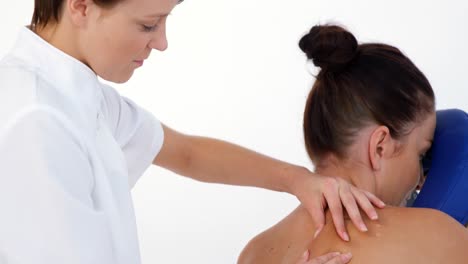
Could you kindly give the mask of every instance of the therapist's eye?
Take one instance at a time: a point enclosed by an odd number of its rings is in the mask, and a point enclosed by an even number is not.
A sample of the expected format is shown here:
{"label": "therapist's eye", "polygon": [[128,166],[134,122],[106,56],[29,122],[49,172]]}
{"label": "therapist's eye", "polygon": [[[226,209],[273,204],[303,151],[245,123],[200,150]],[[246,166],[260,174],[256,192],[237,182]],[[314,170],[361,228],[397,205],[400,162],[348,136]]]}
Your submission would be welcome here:
{"label": "therapist's eye", "polygon": [[164,17],[159,17],[158,19],[151,21],[141,21],[141,30],[144,32],[153,32],[157,31],[160,26],[164,24],[167,18],[167,16],[162,16]]}
{"label": "therapist's eye", "polygon": [[158,24],[152,25],[143,25],[145,24],[141,25],[142,27],[142,31],[145,32],[153,32],[157,30],[158,26]]}

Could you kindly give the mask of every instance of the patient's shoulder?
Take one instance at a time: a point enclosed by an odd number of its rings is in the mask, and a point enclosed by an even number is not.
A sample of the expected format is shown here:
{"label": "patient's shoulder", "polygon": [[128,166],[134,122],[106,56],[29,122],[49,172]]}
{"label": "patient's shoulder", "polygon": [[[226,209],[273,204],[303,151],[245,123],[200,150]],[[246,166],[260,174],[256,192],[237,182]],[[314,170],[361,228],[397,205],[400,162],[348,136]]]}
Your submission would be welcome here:
{"label": "patient's shoulder", "polygon": [[244,249],[238,260],[238,264],[246,264],[253,263],[257,264],[292,263],[299,258],[304,251],[309,249],[312,256],[318,256],[332,251],[353,252],[353,259],[351,263],[379,263],[383,264],[390,263],[451,263],[458,264],[465,263],[468,258],[468,231],[451,217],[439,211],[428,209],[387,207],[379,212],[379,221],[364,220],[370,231],[363,233],[357,230],[349,219],[345,222],[351,238],[351,242],[344,242],[337,236],[329,213],[327,213],[327,223],[324,229],[317,238],[313,240],[314,228],[311,218],[304,207],[300,206],[281,221],[252,239]]}
{"label": "patient's shoulder", "polygon": [[379,211],[379,221],[366,220],[369,231],[365,233],[360,232],[347,220],[347,227],[351,238],[351,242],[344,242],[336,235],[332,225],[327,225],[321,235],[308,245],[314,257],[330,251],[353,252],[353,263],[465,263],[468,256],[468,233],[466,229],[452,218],[444,213],[433,209],[388,207]]}
{"label": "patient's shoulder", "polygon": [[294,259],[302,254],[311,240],[313,236],[315,228],[313,225],[312,220],[308,212],[301,206],[300,206],[276,224],[253,238],[245,247],[241,253],[238,260],[238,264],[261,264],[288,263],[291,258]]}

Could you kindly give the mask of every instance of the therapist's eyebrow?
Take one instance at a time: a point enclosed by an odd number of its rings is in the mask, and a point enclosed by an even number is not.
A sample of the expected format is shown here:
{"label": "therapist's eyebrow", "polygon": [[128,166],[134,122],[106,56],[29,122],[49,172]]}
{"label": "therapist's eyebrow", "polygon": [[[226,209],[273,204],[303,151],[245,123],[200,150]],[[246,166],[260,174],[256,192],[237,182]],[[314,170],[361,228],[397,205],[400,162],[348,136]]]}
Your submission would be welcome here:
{"label": "therapist's eyebrow", "polygon": [[156,18],[165,17],[170,15],[170,13],[158,13],[154,14],[150,14],[145,16],[145,18]]}

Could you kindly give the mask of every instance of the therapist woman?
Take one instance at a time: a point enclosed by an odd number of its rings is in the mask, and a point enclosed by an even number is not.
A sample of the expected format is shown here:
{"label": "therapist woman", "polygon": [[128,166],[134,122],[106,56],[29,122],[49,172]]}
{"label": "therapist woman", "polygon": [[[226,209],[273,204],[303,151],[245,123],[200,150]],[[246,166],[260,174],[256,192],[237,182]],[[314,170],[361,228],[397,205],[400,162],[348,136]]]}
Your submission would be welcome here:
{"label": "therapist woman", "polygon": [[[148,167],[154,164],[199,181],[259,187],[290,193],[296,196],[307,209],[316,223],[323,227],[325,206],[330,208],[337,231],[344,240],[349,240],[343,222],[343,204],[355,226],[366,231],[358,207],[362,208],[371,219],[378,218],[373,205],[384,207],[383,203],[373,195],[353,187],[343,181],[314,174],[304,168],[279,161],[229,143],[209,138],[184,135],[162,124],[152,115],[110,87],[98,81],[98,76],[113,83],[125,83],[135,70],[143,65],[153,49],[164,51],[167,47],[165,30],[167,16],[180,1],[176,0],[36,0],[31,26],[22,29],[13,48],[0,63],[0,262],[24,264],[140,264],[140,257],[135,220],[130,190]],[[336,258],[328,262],[332,255],[309,263],[346,263],[350,257]]]}

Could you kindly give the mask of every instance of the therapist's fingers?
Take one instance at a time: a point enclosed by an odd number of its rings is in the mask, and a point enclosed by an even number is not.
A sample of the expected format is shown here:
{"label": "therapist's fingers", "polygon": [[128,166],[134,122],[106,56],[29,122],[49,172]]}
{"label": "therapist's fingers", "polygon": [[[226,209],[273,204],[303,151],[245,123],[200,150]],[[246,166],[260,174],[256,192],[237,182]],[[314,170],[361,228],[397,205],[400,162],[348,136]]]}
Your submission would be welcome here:
{"label": "therapist's fingers", "polygon": [[307,251],[309,250],[305,251],[299,260],[294,264],[306,264],[309,259],[309,251]]}
{"label": "therapist's fingers", "polygon": [[342,254],[338,253],[330,253],[328,254],[311,260],[311,262],[305,264],[344,264],[349,263],[352,257],[351,253]]}
{"label": "therapist's fingers", "polygon": [[[330,212],[331,212],[334,225],[339,236],[345,241],[349,241],[349,236],[347,232],[344,224],[344,220],[342,202],[342,198],[340,195],[339,188],[327,188],[327,191],[324,192],[324,196],[328,205]],[[331,181],[330,184],[331,186]]]}
{"label": "therapist's fingers", "polygon": [[300,200],[302,204],[309,212],[316,228],[315,237],[321,232],[325,224],[325,211],[328,206],[337,234],[345,241],[349,241],[349,236],[346,230],[344,218],[343,205],[351,219],[358,229],[365,232],[367,229],[364,223],[359,206],[373,219],[377,213],[371,203],[375,203],[379,206],[385,206],[378,198],[371,194],[361,190],[353,186],[348,182],[342,179],[333,177],[327,177],[307,172],[306,177],[302,177],[300,181],[295,181],[291,188],[292,192]]}
{"label": "therapist's fingers", "polygon": [[377,220],[378,216],[376,211],[374,207],[371,203],[372,203],[379,207],[380,208],[384,208],[385,204],[378,198],[373,194],[369,192],[360,190],[356,188],[353,187],[351,190],[358,204],[371,220]]}
{"label": "therapist's fingers", "polygon": [[340,189],[340,196],[342,200],[343,204],[347,211],[350,218],[354,224],[360,231],[364,232],[368,230],[363,220],[356,202],[355,198],[356,198],[353,192],[349,186],[346,185],[341,188]]}
{"label": "therapist's fingers", "polygon": [[344,264],[348,263],[351,259],[352,255],[350,253],[344,254],[338,253],[340,252],[335,252],[329,253],[325,255],[317,257],[313,259],[309,260],[309,251],[305,251],[300,260],[296,263],[294,264]]}
{"label": "therapist's fingers", "polygon": [[363,191],[363,192],[368,199],[370,201],[375,205],[379,207],[379,208],[383,208],[387,205],[384,202],[375,195],[372,193],[367,191]]}
{"label": "therapist's fingers", "polygon": [[324,212],[325,208],[319,200],[311,200],[308,205],[309,206],[308,210],[313,213],[311,215],[312,219],[316,226],[316,230],[314,236],[314,238],[318,236],[318,235],[322,230],[325,224],[325,219]]}

